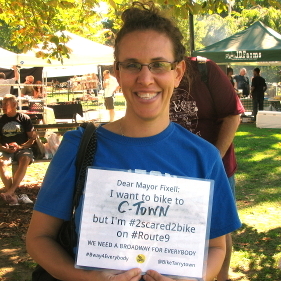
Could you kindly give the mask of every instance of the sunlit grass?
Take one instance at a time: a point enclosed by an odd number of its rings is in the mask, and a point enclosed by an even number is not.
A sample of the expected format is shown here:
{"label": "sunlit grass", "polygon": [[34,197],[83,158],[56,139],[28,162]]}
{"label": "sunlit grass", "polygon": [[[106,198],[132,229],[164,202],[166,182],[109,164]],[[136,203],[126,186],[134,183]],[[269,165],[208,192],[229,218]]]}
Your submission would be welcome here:
{"label": "sunlit grass", "polygon": [[236,154],[239,166],[236,176],[236,197],[239,214],[243,226],[233,234],[234,248],[231,265],[233,271],[231,276],[233,280],[246,281],[263,281],[267,280],[276,281],[281,281],[281,272],[278,266],[278,262],[281,257],[281,153],[281,129],[257,129],[254,124],[242,124],[237,132],[235,140]]}

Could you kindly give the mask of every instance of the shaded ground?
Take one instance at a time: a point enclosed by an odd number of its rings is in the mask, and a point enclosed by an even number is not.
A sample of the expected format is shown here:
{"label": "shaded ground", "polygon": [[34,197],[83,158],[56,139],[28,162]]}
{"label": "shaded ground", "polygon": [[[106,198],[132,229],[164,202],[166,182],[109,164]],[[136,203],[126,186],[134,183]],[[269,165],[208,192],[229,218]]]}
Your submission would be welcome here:
{"label": "shaded ground", "polygon": [[[34,267],[34,263],[27,253],[25,247],[25,238],[33,208],[33,204],[22,204],[18,206],[1,205],[0,210],[0,281],[27,281],[31,280],[31,273]],[[48,163],[37,163],[30,166],[26,176],[20,188],[18,193],[24,193],[28,195],[31,200],[35,201],[43,179]]]}

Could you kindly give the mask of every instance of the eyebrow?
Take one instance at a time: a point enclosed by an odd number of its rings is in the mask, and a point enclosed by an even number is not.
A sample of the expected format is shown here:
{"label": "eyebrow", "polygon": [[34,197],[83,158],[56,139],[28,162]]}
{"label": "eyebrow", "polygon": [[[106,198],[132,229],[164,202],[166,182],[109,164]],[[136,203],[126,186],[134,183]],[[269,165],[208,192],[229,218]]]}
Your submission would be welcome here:
{"label": "eyebrow", "polygon": [[[170,61],[166,59],[167,58],[161,57],[155,57],[157,58],[152,58],[151,61]],[[124,62],[138,62],[139,60],[135,58],[127,58],[129,59],[125,59]]]}

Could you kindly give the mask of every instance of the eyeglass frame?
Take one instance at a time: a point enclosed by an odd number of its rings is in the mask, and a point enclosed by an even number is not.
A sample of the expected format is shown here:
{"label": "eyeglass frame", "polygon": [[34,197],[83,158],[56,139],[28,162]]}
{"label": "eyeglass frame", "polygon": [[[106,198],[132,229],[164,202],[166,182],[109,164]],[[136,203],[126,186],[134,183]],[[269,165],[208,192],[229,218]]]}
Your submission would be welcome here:
{"label": "eyeglass frame", "polygon": [[[176,67],[178,63],[177,61],[173,62],[165,61],[155,61],[148,64],[142,64],[138,62],[135,62],[131,61],[133,62],[128,61],[128,63],[135,63],[140,65],[141,67],[138,72],[134,72],[137,73],[139,73],[142,69],[143,66],[147,66],[150,72],[152,73],[150,65],[154,63],[161,62],[169,63],[171,67],[172,68],[168,71],[175,70]],[[115,69],[119,71],[120,71],[119,66],[119,65],[123,66],[121,65],[127,62],[121,62],[117,61],[119,62],[115,62]],[[156,74],[158,73],[153,73],[155,74]],[[162,72],[165,73],[167,72]],[[132,73],[134,73],[133,71]]]}

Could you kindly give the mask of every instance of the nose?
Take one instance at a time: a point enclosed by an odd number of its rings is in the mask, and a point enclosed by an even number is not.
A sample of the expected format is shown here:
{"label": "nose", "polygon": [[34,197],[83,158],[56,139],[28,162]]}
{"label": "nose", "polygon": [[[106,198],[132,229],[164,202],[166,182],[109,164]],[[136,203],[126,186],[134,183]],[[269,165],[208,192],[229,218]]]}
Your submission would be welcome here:
{"label": "nose", "polygon": [[154,76],[153,74],[149,69],[147,65],[144,65],[138,74],[137,81],[139,83],[143,85],[147,85],[146,86],[154,83]]}

